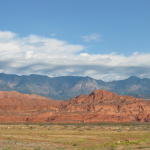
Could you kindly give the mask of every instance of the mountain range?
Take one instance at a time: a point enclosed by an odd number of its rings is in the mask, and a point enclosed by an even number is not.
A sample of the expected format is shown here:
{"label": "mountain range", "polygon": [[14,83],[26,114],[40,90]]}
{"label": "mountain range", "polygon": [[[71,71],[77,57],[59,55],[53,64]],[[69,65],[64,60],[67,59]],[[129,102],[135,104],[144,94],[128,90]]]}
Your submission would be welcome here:
{"label": "mountain range", "polygon": [[0,91],[17,91],[22,93],[31,94],[36,94],[42,96],[48,97],[49,98],[61,100],[66,100],[82,94],[88,94],[92,92],[93,90],[100,89],[108,90],[122,95],[127,95],[137,97],[139,98],[150,99],[150,79],[146,78],[141,79],[135,76],[132,76],[127,79],[123,80],[113,81],[109,82],[105,82],[101,80],[97,80],[90,77],[72,76],[71,76],[50,77],[46,76],[33,74],[29,75],[23,75],[21,76],[13,74],[8,74],[0,73]]}

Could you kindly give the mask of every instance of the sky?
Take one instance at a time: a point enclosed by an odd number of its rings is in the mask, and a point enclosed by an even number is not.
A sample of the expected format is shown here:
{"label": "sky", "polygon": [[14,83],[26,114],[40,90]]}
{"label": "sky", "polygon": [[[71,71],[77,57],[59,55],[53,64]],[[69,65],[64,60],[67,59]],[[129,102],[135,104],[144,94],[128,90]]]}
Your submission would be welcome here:
{"label": "sky", "polygon": [[137,76],[143,78],[150,78],[150,0],[12,0],[0,0],[0,72],[4,73],[8,73],[21,75],[26,74],[38,74],[52,76],[64,76],[68,75],[79,76],[89,76],[97,79],[101,79],[107,81],[118,80],[127,78],[131,76]]}

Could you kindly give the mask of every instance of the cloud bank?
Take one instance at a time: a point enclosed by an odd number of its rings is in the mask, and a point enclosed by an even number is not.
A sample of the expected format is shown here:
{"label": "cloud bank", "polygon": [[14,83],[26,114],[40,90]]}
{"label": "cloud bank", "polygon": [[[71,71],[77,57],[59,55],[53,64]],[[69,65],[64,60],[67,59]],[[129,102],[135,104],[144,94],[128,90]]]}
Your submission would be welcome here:
{"label": "cloud bank", "polygon": [[85,53],[86,47],[83,45],[72,44],[65,41],[54,38],[43,37],[36,35],[29,35],[25,37],[21,37],[17,34],[9,31],[0,31],[0,72],[17,74],[21,75],[22,74],[39,74],[51,76],[73,75],[86,76],[90,76],[97,79],[102,79],[106,81],[122,79],[126,78],[130,76],[135,75],[141,77],[150,77],[150,53],[133,53],[132,55],[128,56],[121,54],[117,54],[113,53],[111,54],[93,54]]}

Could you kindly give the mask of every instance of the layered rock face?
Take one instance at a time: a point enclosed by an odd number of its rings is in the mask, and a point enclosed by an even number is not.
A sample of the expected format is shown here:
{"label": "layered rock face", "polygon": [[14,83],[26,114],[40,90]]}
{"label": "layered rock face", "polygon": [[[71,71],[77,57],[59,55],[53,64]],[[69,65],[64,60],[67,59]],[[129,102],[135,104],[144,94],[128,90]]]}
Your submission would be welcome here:
{"label": "layered rock face", "polygon": [[0,122],[50,122],[57,123],[55,122],[62,123],[83,123],[90,122],[88,123],[101,122],[150,122],[150,101],[145,100],[127,96],[121,96],[114,93],[102,90],[95,90],[89,95],[81,95],[72,99],[68,101],[64,101],[50,100],[46,98],[40,96],[23,94],[16,92],[0,92]]}
{"label": "layered rock face", "polygon": [[41,114],[47,112],[51,112],[50,114],[50,116],[52,112],[55,112],[59,111],[59,101],[47,99],[47,98],[35,95],[31,95],[19,93],[14,91],[10,92],[6,92],[2,91],[4,92],[0,92],[0,122],[33,122],[33,118],[35,118]]}
{"label": "layered rock face", "polygon": [[150,121],[150,101],[146,101],[132,97],[126,96],[121,96],[117,95],[117,94],[102,90],[97,90],[88,95],[82,95],[71,100],[64,106],[64,110],[68,113],[72,114],[80,114],[81,118],[80,121],[85,122],[133,122],[135,121],[146,122]]}

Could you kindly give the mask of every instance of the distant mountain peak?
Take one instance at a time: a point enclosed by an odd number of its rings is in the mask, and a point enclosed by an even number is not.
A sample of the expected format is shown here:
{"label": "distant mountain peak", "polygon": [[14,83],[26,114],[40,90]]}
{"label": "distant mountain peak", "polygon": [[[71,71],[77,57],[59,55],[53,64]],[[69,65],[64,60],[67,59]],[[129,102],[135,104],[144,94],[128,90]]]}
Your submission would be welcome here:
{"label": "distant mountain peak", "polygon": [[134,80],[139,80],[142,79],[136,76],[131,76],[127,79]]}

